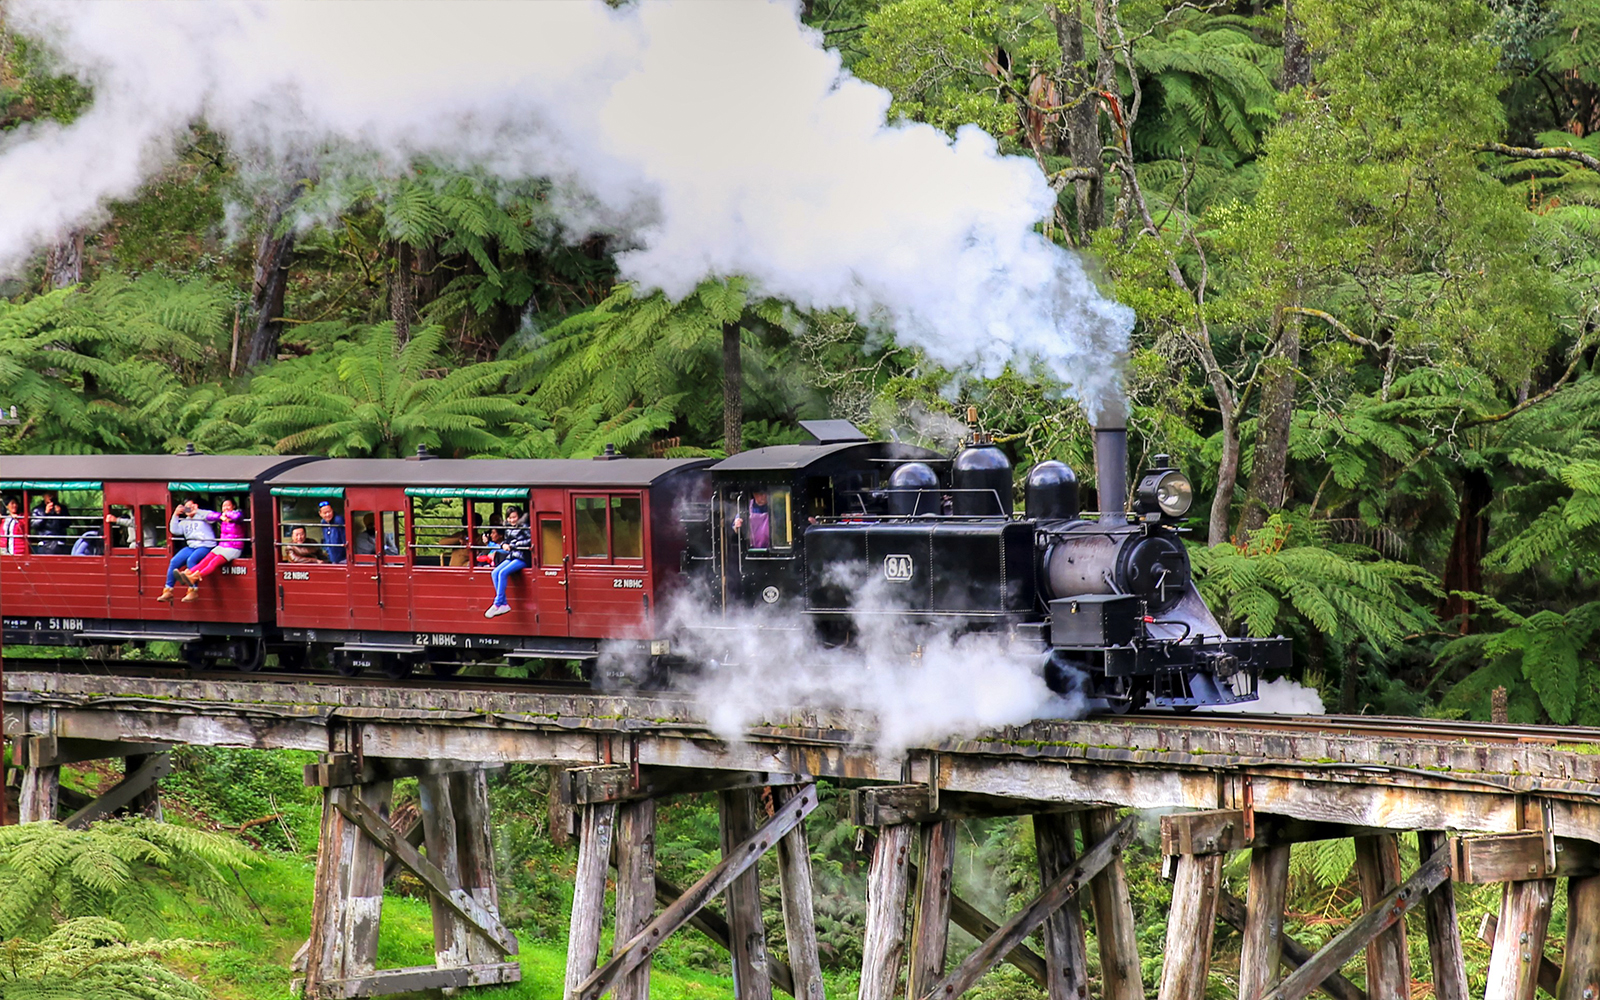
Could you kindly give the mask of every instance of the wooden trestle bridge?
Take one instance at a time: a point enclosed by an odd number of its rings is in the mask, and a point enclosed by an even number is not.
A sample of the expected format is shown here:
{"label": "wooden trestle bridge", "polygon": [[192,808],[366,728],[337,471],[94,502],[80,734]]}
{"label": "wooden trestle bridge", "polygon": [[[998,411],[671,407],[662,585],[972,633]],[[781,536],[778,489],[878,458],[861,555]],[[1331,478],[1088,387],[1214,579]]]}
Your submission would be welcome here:
{"label": "wooden trestle bridge", "polygon": [[[1410,1000],[1405,914],[1423,911],[1437,1000],[1468,1000],[1452,881],[1505,884],[1488,973],[1487,1000],[1531,1000],[1539,987],[1560,1000],[1600,1000],[1600,756],[1592,754],[1600,732],[1460,730],[1419,720],[1136,719],[1038,723],[888,754],[876,751],[861,719],[800,712],[766,721],[737,743],[715,738],[682,699],[495,688],[370,686],[356,683],[7,672],[6,729],[21,749],[23,821],[58,817],[58,767],[87,759],[126,757],[128,778],[68,818],[77,824],[151,797],[171,744],[317,750],[305,780],[325,790],[311,937],[300,959],[307,995],[341,998],[516,981],[515,940],[498,918],[484,769],[511,762],[563,765],[581,831],[565,995],[645,1000],[652,954],[670,933],[692,924],[730,949],[738,1000],[767,1000],[776,988],[800,1000],[822,1000],[804,819],[817,803],[816,778],[847,780],[857,823],[874,830],[860,1000],[955,998],[1002,960],[1018,965],[1058,1000],[1140,1000],[1152,986],[1162,1000],[1202,1000],[1217,919],[1242,930],[1241,1000],[1297,1000],[1318,989],[1338,1000]],[[956,818],[1033,814],[1044,891],[1000,925],[951,893]],[[1283,934],[1283,910],[1291,844],[1353,837],[1366,912],[1314,954]],[[654,805],[659,798],[699,790],[720,795],[723,861],[694,886],[677,888],[654,875]],[[1174,891],[1160,983],[1143,983],[1123,852],[1140,820],[1157,824]],[[386,863],[412,870],[431,892],[436,965],[379,971],[374,965]],[[755,862],[777,851],[789,963],[768,955]],[[387,819],[394,779],[420,779],[421,834],[400,834]],[[1220,883],[1226,854],[1251,849],[1247,898],[1229,896]],[[1565,946],[1545,940],[1558,878],[1568,878],[1569,908]],[[600,953],[609,868],[616,868],[615,952]],[[956,967],[945,960],[951,921],[983,943]],[[1088,981],[1084,925],[1092,914],[1101,975]],[[1402,871],[1398,837],[1418,837],[1421,867]],[[1365,992],[1338,971],[1364,951]],[[1042,955],[1024,943],[1042,927]],[[707,906],[721,895],[724,917]]]}

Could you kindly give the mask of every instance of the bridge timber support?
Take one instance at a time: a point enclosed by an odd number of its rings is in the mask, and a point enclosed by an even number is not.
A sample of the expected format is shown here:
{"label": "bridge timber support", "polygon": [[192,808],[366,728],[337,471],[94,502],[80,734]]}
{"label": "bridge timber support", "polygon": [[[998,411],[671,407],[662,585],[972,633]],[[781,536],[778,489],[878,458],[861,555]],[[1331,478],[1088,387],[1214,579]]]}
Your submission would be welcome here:
{"label": "bridge timber support", "polygon": [[[871,719],[809,711],[768,718],[733,740],[710,730],[684,698],[553,693],[503,686],[434,688],[197,677],[120,677],[11,672],[4,678],[7,731],[17,736],[26,820],[60,819],[58,768],[75,761],[123,756],[126,778],[97,800],[69,805],[77,821],[150,805],[168,746],[189,744],[316,750],[305,780],[324,796],[311,936],[301,958],[301,989],[310,997],[351,997],[513,982],[520,976],[516,939],[499,917],[488,792],[491,771],[514,761],[560,767],[560,796],[575,814],[579,835],[564,998],[648,998],[652,957],[670,934],[691,926],[728,950],[738,1000],[823,1000],[806,823],[831,783],[869,851],[860,1000],[957,998],[1000,962],[1019,968],[1053,1000],[1140,1000],[1151,987],[1161,1000],[1200,1000],[1215,987],[1210,967],[1218,921],[1240,932],[1239,1000],[1297,1000],[1318,991],[1338,1000],[1410,1000],[1423,976],[1437,1000],[1470,1000],[1454,885],[1502,885],[1499,914],[1474,931],[1492,945],[1484,1000],[1600,999],[1600,754],[1600,734],[1571,731],[1533,740],[1485,729],[1467,739],[1418,721],[1322,720],[1127,719],[1041,722],[894,751],[873,746]],[[1014,912],[985,914],[954,889],[955,836],[964,819],[1030,816],[1039,865],[1039,893]],[[1334,839],[1352,842],[1363,912],[1317,950],[1284,932],[1290,858],[1298,845]],[[692,792],[718,798],[721,860],[694,885],[677,887],[655,871],[656,814],[662,801]],[[375,968],[382,888],[390,871],[404,868],[423,882],[433,908],[435,964],[402,970]],[[1127,871],[1140,824],[1154,838],[1173,891],[1159,973],[1140,951]],[[421,794],[415,822],[390,809],[395,780],[415,777]],[[1245,886],[1223,884],[1226,858],[1250,851]],[[1565,939],[1548,940],[1558,892],[1566,892]],[[952,962],[952,926],[972,935],[978,947]],[[762,858],[782,904],[762,913]],[[1415,935],[1426,936],[1427,972],[1410,967]]]}

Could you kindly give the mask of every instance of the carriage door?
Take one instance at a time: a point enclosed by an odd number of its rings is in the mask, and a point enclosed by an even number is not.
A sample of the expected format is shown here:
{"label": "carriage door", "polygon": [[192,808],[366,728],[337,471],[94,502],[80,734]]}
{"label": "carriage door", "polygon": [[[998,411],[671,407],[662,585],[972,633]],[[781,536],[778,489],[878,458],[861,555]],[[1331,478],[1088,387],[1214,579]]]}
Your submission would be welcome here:
{"label": "carriage door", "polygon": [[539,490],[534,493],[532,531],[535,565],[532,569],[537,610],[537,634],[551,636],[569,636],[570,603],[568,585],[571,552],[568,542],[569,535],[564,514],[565,498],[563,491]]}
{"label": "carriage door", "polygon": [[145,601],[153,603],[160,590],[144,595],[146,574],[141,574],[141,563],[147,560],[153,565],[159,563],[164,573],[168,559],[164,548],[147,550],[142,546],[147,534],[153,543],[158,536],[144,529],[140,518],[160,519],[160,535],[164,536],[166,525],[164,519],[166,495],[160,484],[106,482],[104,486],[104,512],[114,519],[104,526],[107,575],[106,587],[109,619],[131,619],[141,617]]}
{"label": "carriage door", "polygon": [[410,546],[406,530],[406,499],[399,490],[351,489],[346,492],[348,575],[352,626],[357,629],[411,632],[409,572],[406,554]]}

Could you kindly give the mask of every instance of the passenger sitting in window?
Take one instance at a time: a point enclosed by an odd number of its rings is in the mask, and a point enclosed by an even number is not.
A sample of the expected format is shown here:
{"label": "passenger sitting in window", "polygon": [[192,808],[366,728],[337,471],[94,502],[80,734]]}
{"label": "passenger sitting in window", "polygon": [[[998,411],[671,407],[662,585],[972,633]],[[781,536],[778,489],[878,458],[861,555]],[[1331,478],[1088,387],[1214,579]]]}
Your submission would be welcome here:
{"label": "passenger sitting in window", "polygon": [[28,518],[21,513],[21,504],[16,498],[6,499],[4,520],[0,524],[0,554],[19,556],[28,554],[29,549],[28,536]]}
{"label": "passenger sitting in window", "polygon": [[[197,566],[217,543],[216,534],[211,525],[201,514],[201,509],[195,500],[191,499],[176,507],[168,526],[170,536],[175,542],[181,539],[183,543],[170,561],[163,591],[157,596],[156,601],[168,602],[172,600],[178,572]],[[198,590],[191,586],[182,600],[185,604],[198,599]]]}
{"label": "passenger sitting in window", "polygon": [[292,563],[322,563],[328,561],[322,552],[308,543],[305,527],[301,526],[292,529],[290,542],[283,547],[284,555],[284,561]]}
{"label": "passenger sitting in window", "polygon": [[[357,535],[354,541],[354,553],[360,555],[376,555],[376,534],[374,522],[375,518],[374,514],[365,514],[362,519],[362,530]],[[390,555],[398,555],[399,552],[393,532],[384,532],[384,553]]]}
{"label": "passenger sitting in window", "polygon": [[[764,549],[769,547],[771,531],[770,516],[767,490],[758,489],[753,492],[748,508],[749,526],[748,544],[751,549]],[[735,518],[734,527],[736,532],[741,530],[745,522],[744,516]]]}
{"label": "passenger sitting in window", "polygon": [[497,566],[508,556],[501,546],[505,539],[503,530],[498,525],[485,534],[484,539],[486,546],[485,551],[475,557],[475,562],[480,565]]}
{"label": "passenger sitting in window", "polygon": [[341,564],[346,561],[345,550],[346,537],[343,518],[335,512],[330,502],[323,499],[318,505],[318,515],[323,524],[322,540],[328,563]]}
{"label": "passenger sitting in window", "polygon": [[220,512],[201,510],[196,513],[210,523],[219,525],[220,541],[192,570],[178,570],[178,576],[188,583],[190,591],[185,600],[192,600],[201,579],[225,563],[230,563],[242,556],[246,539],[242,522],[243,516],[232,499],[223,499]]}
{"label": "passenger sitting in window", "polygon": [[494,603],[485,612],[485,618],[493,618],[510,612],[506,592],[509,578],[525,569],[531,562],[531,531],[521,524],[521,511],[515,507],[507,507],[504,514],[506,523],[503,540],[498,544],[505,557],[492,571],[491,576],[495,589]]}
{"label": "passenger sitting in window", "polygon": [[98,528],[90,528],[77,538],[70,554],[76,556],[98,556],[103,554],[103,536]]}

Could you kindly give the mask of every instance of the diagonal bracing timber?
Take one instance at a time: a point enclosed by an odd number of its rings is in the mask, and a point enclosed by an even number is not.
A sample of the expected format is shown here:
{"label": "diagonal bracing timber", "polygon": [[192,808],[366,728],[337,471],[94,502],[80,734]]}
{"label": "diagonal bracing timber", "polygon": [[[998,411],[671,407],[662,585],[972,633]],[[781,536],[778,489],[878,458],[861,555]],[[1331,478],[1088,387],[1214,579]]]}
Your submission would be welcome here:
{"label": "diagonal bracing timber", "polygon": [[1368,911],[1331,940],[1308,961],[1283,981],[1265,1000],[1301,1000],[1347,961],[1423,901],[1427,894],[1447,881],[1450,875],[1450,851],[1447,847],[1440,849],[1408,880],[1388,892]]}
{"label": "diagonal bracing timber", "polygon": [[[1247,925],[1247,908],[1245,902],[1225,890],[1219,889],[1217,895],[1217,915],[1236,930],[1243,934]],[[1336,970],[1317,986],[1334,1000],[1368,1000],[1367,993]],[[1311,951],[1286,933],[1281,933],[1281,963],[1291,971],[1305,965],[1314,956]]]}
{"label": "diagonal bracing timber", "polygon": [[1136,817],[1129,815],[1106,837],[1089,850],[1045,888],[1041,894],[987,939],[954,971],[923,996],[921,1000],[960,996],[1066,902],[1076,897],[1083,887],[1124,849],[1131,839],[1138,823]]}
{"label": "diagonal bracing timber", "polygon": [[463,890],[449,888],[445,874],[423,856],[403,838],[376,812],[359,798],[342,798],[333,799],[336,809],[413,873],[428,887],[431,893],[475,929],[493,942],[506,954],[517,954],[518,945],[514,937],[497,918]]}
{"label": "diagonal bracing timber", "polygon": [[595,1000],[610,990],[617,980],[653,953],[667,937],[685,924],[712,899],[726,890],[737,877],[749,869],[786,834],[816,808],[818,797],[813,783],[801,787],[785,805],[750,837],[733,848],[722,862],[686,890],[682,896],[616,952],[613,958],[594,972],[572,992],[573,1000]]}

